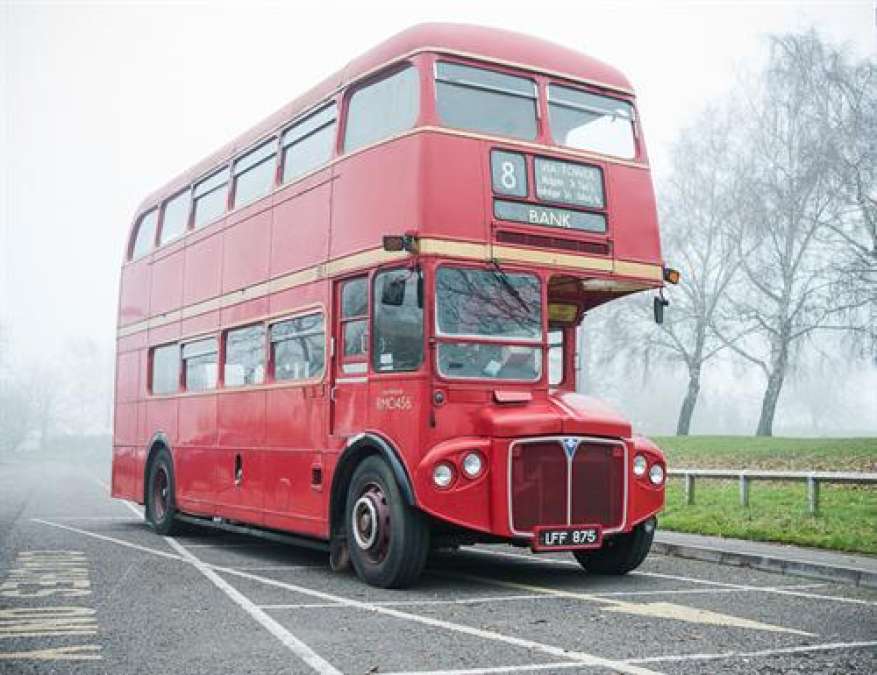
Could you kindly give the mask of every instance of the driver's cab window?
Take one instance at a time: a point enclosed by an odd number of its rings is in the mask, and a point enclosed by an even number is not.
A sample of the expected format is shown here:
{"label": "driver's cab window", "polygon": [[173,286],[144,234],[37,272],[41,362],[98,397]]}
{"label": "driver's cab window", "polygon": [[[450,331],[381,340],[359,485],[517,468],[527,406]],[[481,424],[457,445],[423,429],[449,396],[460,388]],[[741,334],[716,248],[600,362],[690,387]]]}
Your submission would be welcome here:
{"label": "driver's cab window", "polygon": [[423,360],[424,344],[423,305],[423,284],[420,268],[393,269],[379,273],[374,278],[372,363],[374,371],[385,372],[413,371],[419,368]]}
{"label": "driver's cab window", "polygon": [[340,316],[340,330],[342,342],[341,363],[341,371],[346,374],[363,374],[367,372],[368,332],[368,282],[366,276],[343,282],[340,294],[341,311]]}
{"label": "driver's cab window", "polygon": [[564,335],[562,330],[550,330],[548,334],[548,368],[549,386],[555,386],[560,385],[564,379]]}

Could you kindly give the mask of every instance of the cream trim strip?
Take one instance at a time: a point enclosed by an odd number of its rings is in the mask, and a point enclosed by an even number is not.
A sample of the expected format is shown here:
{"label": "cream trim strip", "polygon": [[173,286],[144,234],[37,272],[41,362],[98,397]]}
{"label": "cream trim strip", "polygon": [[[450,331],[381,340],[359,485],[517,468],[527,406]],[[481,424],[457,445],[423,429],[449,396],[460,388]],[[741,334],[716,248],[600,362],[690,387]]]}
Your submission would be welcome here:
{"label": "cream trim strip", "polygon": [[[172,311],[120,327],[116,337],[125,337],[149,329],[153,329],[251,300],[362,268],[375,266],[409,258],[407,252],[388,252],[379,247],[332,260]],[[442,256],[482,261],[497,260],[501,262],[538,264],[547,267],[612,273],[658,281],[662,281],[662,267],[657,265],[562,253],[464,241],[424,238],[419,241],[420,254]]]}

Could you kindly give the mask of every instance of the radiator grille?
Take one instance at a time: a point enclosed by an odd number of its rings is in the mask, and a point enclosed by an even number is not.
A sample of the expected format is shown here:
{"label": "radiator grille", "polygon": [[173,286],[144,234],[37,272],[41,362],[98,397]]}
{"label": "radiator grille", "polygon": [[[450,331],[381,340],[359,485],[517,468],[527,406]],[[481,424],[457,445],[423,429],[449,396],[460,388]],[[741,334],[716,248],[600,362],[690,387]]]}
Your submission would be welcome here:
{"label": "radiator grille", "polygon": [[[513,445],[510,458],[510,506],[512,531],[523,533],[531,532],[535,526],[571,524],[599,524],[606,530],[619,529],[624,523],[625,501],[626,458],[624,446],[619,443],[595,441],[591,439],[549,438],[518,442]],[[570,442],[575,449],[567,453],[564,447],[564,441]]]}

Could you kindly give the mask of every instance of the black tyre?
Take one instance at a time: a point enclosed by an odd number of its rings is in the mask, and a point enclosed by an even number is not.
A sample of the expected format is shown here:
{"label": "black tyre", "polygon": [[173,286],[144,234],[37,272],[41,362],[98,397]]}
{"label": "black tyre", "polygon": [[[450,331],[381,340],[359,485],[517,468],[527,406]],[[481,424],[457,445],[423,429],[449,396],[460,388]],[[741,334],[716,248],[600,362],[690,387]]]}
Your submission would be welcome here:
{"label": "black tyre", "polygon": [[366,458],[355,470],[348,491],[345,512],[345,522],[350,559],[358,576],[370,585],[385,588],[403,588],[415,583],[423,570],[430,548],[430,531],[425,517],[421,512],[405,503],[391,469],[381,457],[374,455]]}
{"label": "black tyre", "polygon": [[653,540],[656,527],[656,519],[652,518],[635,527],[630,533],[608,537],[601,548],[597,550],[574,551],[574,557],[589,573],[605,575],[623,575],[637,568],[644,560],[648,554]]}
{"label": "black tyre", "polygon": [[179,532],[179,523],[174,519],[177,512],[175,504],[175,484],[172,458],[167,448],[162,448],[153,457],[147,473],[147,483],[145,493],[145,516],[147,521],[159,535],[171,536]]}

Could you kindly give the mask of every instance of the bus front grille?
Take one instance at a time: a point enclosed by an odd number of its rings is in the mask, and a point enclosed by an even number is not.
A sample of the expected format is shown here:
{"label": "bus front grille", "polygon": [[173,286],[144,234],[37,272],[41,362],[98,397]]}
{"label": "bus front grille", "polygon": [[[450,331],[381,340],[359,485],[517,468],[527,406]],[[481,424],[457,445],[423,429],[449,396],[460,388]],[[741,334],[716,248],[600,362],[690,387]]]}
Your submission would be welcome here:
{"label": "bus front grille", "polygon": [[626,447],[619,441],[574,437],[553,437],[519,441],[512,444],[510,451],[509,486],[511,530],[517,534],[530,533],[537,526],[572,524],[601,525],[605,531],[617,530],[623,526],[625,509]]}

